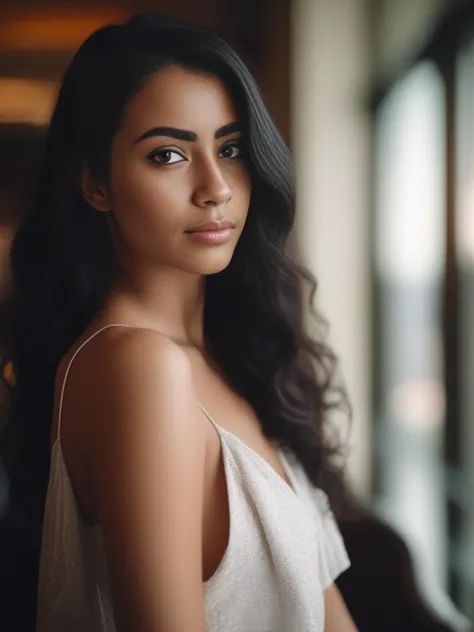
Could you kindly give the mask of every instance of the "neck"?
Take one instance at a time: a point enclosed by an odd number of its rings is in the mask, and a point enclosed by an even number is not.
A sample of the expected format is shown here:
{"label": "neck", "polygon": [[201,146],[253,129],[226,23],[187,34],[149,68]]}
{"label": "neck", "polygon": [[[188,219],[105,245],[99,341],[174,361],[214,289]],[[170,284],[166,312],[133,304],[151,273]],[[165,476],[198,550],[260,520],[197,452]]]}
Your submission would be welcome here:
{"label": "neck", "polygon": [[128,269],[108,298],[106,309],[113,307],[114,315],[134,322],[139,326],[157,330],[168,336],[180,344],[204,349],[204,323],[205,277],[172,268],[161,267],[147,270],[148,271]]}

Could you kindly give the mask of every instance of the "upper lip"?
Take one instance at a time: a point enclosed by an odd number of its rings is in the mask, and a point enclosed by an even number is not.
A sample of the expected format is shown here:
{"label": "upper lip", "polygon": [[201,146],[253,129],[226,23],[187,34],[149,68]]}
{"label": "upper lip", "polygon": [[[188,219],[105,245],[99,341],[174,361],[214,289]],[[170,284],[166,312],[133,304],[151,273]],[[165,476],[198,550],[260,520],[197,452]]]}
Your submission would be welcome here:
{"label": "upper lip", "polygon": [[233,222],[225,220],[220,220],[218,221],[209,221],[202,224],[185,232],[194,232],[217,231],[229,228],[233,228],[236,226]]}

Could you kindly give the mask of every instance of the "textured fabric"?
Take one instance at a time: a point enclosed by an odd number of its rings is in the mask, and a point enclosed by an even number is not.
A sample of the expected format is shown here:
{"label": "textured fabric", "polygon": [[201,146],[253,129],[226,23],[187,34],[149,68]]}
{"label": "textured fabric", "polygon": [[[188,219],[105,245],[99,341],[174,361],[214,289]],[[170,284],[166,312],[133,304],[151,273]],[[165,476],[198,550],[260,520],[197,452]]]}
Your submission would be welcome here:
{"label": "textured fabric", "polygon": [[[203,409],[220,437],[224,462],[230,509],[230,534],[227,549],[216,572],[204,585],[207,632],[324,632],[324,603],[323,592],[349,565],[347,554],[324,493],[313,487],[294,454],[274,446],[290,482],[291,488],[264,459],[233,434],[216,424]],[[115,629],[102,542],[100,525],[90,526],[81,517],[71,485],[58,438],[52,450],[50,478],[45,510],[38,593],[38,632],[111,632]]]}

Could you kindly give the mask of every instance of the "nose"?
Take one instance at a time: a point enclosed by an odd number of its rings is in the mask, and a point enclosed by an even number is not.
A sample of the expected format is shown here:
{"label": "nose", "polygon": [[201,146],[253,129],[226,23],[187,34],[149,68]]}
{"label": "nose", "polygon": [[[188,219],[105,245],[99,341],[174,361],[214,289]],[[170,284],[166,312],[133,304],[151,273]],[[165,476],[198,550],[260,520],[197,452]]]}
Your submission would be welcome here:
{"label": "nose", "polygon": [[193,202],[198,206],[204,208],[211,206],[219,206],[229,202],[232,197],[232,192],[218,165],[213,161],[210,160],[201,166],[198,182],[193,193]]}

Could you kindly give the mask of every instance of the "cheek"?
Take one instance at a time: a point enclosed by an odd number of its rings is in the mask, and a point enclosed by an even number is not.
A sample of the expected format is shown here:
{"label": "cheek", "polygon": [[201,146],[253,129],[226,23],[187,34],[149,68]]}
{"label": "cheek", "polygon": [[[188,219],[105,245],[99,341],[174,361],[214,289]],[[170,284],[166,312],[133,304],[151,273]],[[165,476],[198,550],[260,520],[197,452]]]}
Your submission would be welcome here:
{"label": "cheek", "polygon": [[135,163],[127,166],[118,166],[112,171],[110,182],[113,206],[118,217],[123,221],[128,222],[132,218],[135,225],[142,225],[146,228],[172,226],[178,223],[185,207],[186,193],[183,186],[176,186],[172,179],[157,171],[152,165]]}

